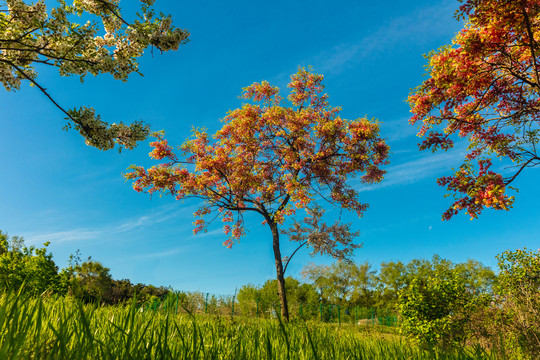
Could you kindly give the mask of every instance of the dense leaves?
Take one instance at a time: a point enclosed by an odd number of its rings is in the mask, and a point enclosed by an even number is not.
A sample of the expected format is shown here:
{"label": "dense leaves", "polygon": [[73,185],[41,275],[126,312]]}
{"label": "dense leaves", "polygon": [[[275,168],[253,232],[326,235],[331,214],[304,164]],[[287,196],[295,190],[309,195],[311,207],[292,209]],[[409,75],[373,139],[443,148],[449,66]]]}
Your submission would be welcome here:
{"label": "dense leaves", "polygon": [[137,58],[143,55],[144,50],[151,46],[161,51],[176,50],[179,45],[187,41],[189,32],[172,27],[171,18],[161,14],[157,16],[152,8],[154,0],[141,0],[140,12],[136,14],[136,20],[129,22],[122,15],[118,0],[75,0],[69,5],[65,1],[57,0],[58,6],[48,8],[44,0],[33,3],[21,0],[1,0],[0,5],[0,81],[7,91],[18,90],[23,82],[27,81],[38,88],[65,114],[68,121],[67,127],[73,126],[86,139],[86,143],[103,150],[111,149],[116,145],[130,149],[136,146],[137,141],[145,139],[149,132],[149,126],[139,122],[135,122],[129,126],[121,123],[111,125],[101,120],[93,108],[85,107],[66,110],[53,99],[47,90],[37,78],[37,66],[51,66],[57,68],[61,76],[79,75],[81,82],[88,73],[94,75],[109,73],[116,79],[126,81],[130,73],[138,71]]}
{"label": "dense leaves", "polygon": [[488,321],[482,324],[484,333],[493,334],[502,333],[506,335],[496,344],[499,351],[503,351],[505,347],[509,348],[526,359],[536,359],[540,351],[540,250],[535,251],[523,249],[512,251],[506,251],[498,256],[499,275],[496,290],[495,307],[487,313],[495,320]]}
{"label": "dense leaves", "polygon": [[81,263],[73,263],[68,267],[62,270],[60,274],[67,278],[67,293],[87,303],[104,304],[110,305],[127,303],[134,298],[140,303],[151,302],[157,299],[165,298],[170,293],[169,289],[162,287],[156,287],[152,285],[138,284],[133,284],[127,279],[118,280],[111,278],[110,269],[99,262],[89,259]]}
{"label": "dense leaves", "polygon": [[[454,264],[435,256],[432,261],[413,261],[408,267],[410,272],[407,277],[406,286],[399,290],[398,306],[402,319],[401,331],[410,340],[427,349],[441,348],[446,349],[463,346],[470,335],[469,326],[470,316],[480,308],[486,307],[490,300],[489,292],[479,291],[476,285],[479,281],[464,276],[465,264]],[[494,279],[491,271],[478,272],[483,269],[483,265],[477,268],[469,266],[469,271],[484,275],[478,278]]]}
{"label": "dense leaves", "polygon": [[62,291],[61,281],[58,275],[58,269],[52,259],[52,254],[47,252],[48,242],[43,248],[29,247],[25,246],[23,238],[16,236],[10,238],[7,234],[0,232],[0,290],[24,291],[37,295],[47,292],[53,292]]}
{"label": "dense leaves", "polygon": [[414,282],[421,283],[427,283],[434,278],[444,279],[449,274],[453,274],[458,277],[467,292],[476,293],[492,293],[496,277],[493,271],[479,262],[471,259],[462,263],[455,263],[435,255],[430,259],[414,259],[407,263],[390,261],[375,267],[368,263],[359,263],[339,261],[329,265],[308,264],[302,271],[303,278],[316,287],[322,302],[344,305],[396,309],[400,291],[408,289]]}
{"label": "dense leaves", "polygon": [[332,304],[371,307],[377,305],[375,299],[375,291],[377,284],[377,276],[371,265],[367,263],[359,264],[348,262],[340,261],[329,265],[322,265],[308,264],[302,271],[303,277],[315,286],[320,294],[321,301]]}
{"label": "dense leaves", "polygon": [[[437,181],[454,194],[455,202],[443,215],[443,219],[449,219],[463,209],[474,219],[487,207],[499,210],[508,210],[514,202],[514,197],[507,194],[509,186],[523,169],[540,164],[540,158],[537,151],[540,132],[539,92],[540,85],[538,64],[540,60],[540,2],[536,0],[465,0],[457,13],[458,18],[466,19],[465,27],[455,37],[452,44],[429,54],[428,79],[411,93],[408,100],[414,115],[410,120],[411,124],[422,124],[418,135],[425,136],[420,149],[447,150],[452,148],[456,137],[467,137],[469,144],[468,151],[463,163],[453,175],[441,178]],[[504,159],[513,167],[513,171],[504,173],[493,166],[492,157]]]}

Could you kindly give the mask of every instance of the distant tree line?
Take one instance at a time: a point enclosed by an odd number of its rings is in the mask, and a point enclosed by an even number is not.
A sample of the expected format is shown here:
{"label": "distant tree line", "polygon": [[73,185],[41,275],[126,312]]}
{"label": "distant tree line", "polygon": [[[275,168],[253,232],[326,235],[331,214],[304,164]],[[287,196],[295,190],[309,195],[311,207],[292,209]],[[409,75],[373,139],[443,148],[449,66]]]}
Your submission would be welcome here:
{"label": "distant tree line", "polygon": [[[378,269],[366,262],[362,263],[356,263],[348,261],[338,261],[328,265],[308,264],[301,273],[305,284],[289,276],[286,281],[287,294],[291,299],[291,306],[309,305],[316,306],[320,304],[329,305],[339,305],[345,308],[359,307],[398,310],[399,293],[416,281],[427,281],[431,278],[441,277],[448,273],[454,273],[459,277],[463,279],[468,289],[473,292],[491,292],[496,279],[494,272],[488,267],[477,261],[473,260],[456,264],[435,254],[431,260],[421,259],[415,259],[406,264],[400,261],[394,262],[383,262]],[[241,307],[258,300],[259,309],[266,310],[278,301],[276,284],[271,279],[261,286],[245,285],[238,291],[238,301]]]}
{"label": "distant tree line", "polygon": [[83,262],[78,251],[70,257],[69,265],[61,270],[53,261],[51,252],[47,252],[48,242],[41,249],[34,246],[25,246],[23,237],[7,235],[0,230],[0,290],[24,291],[36,295],[46,294],[69,295],[76,297],[87,303],[95,303],[112,305],[124,303],[131,300],[135,296],[139,302],[145,302],[152,299],[163,298],[170,292],[168,288],[142,284],[133,284],[127,279],[117,280],[113,279],[110,273],[110,269],[104,266],[99,262],[88,259]]}

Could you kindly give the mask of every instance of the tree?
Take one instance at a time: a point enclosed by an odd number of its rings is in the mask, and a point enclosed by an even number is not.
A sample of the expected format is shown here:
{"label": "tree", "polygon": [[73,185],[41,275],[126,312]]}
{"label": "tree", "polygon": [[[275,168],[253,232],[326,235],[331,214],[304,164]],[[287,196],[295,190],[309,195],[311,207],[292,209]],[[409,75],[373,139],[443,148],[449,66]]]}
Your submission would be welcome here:
{"label": "tree", "polygon": [[126,177],[135,180],[133,186],[136,191],[160,192],[172,195],[179,200],[191,197],[203,199],[204,203],[193,215],[199,218],[194,222],[196,233],[206,228],[209,223],[206,216],[215,213],[214,218],[221,216],[226,234],[231,236],[223,244],[230,247],[245,234],[244,213],[249,212],[259,213],[270,229],[283,319],[288,320],[283,263],[280,247],[280,225],[298,209],[307,208],[317,195],[343,208],[352,210],[361,216],[368,206],[357,199],[358,192],[346,182],[362,172],[360,183],[375,183],[381,181],[385,172],[380,167],[388,163],[389,148],[379,136],[379,124],[364,117],[350,122],[339,117],[340,108],[329,106],[326,94],[321,94],[323,77],[300,68],[287,85],[292,89],[288,98],[292,106],[282,106],[278,88],[265,81],[244,88],[243,98],[254,100],[229,113],[223,120],[223,126],[212,138],[203,130],[195,129],[192,139],[182,145],[182,156],[178,158],[161,134],[156,134],[157,141],[150,143],[154,149],[150,154],[154,159],[167,161],[147,169],[133,165]]}
{"label": "tree", "polygon": [[13,290],[17,291],[22,288],[26,292],[36,295],[47,291],[52,292],[58,290],[59,286],[58,268],[52,259],[52,254],[47,252],[47,247],[50,243],[45,243],[43,248],[37,248],[33,246],[28,247],[24,245],[24,238],[17,236],[12,236],[11,238],[0,230],[0,290]]}
{"label": "tree", "polygon": [[400,261],[395,262],[392,261],[388,262],[382,262],[378,276],[379,288],[379,293],[382,300],[388,308],[394,308],[396,305],[399,291],[405,287],[406,285],[405,265]]}
{"label": "tree", "polygon": [[405,265],[400,282],[408,286],[412,283],[414,279],[421,279],[425,282],[427,278],[442,277],[446,274],[454,273],[462,279],[464,285],[467,290],[475,293],[482,292],[491,292],[491,287],[495,279],[495,275],[491,268],[485,266],[480,262],[468,259],[466,263],[454,263],[435,254],[431,260],[425,259],[414,259]]}
{"label": "tree", "polygon": [[302,270],[301,274],[304,279],[309,281],[319,291],[319,295],[322,301],[329,303],[331,295],[331,286],[328,275],[331,271],[331,266],[327,265],[319,265],[312,263],[308,263]]}
{"label": "tree", "polygon": [[461,278],[466,279],[466,285],[468,289],[474,292],[485,292],[490,293],[496,281],[496,276],[492,269],[475,260],[469,259],[464,263],[455,264],[455,270]]}
{"label": "tree", "polygon": [[497,346],[500,350],[506,348],[521,355],[527,359],[536,359],[540,353],[540,249],[535,251],[524,249],[512,251],[506,251],[497,256],[499,270],[500,270],[495,291],[497,295],[494,308],[496,322],[487,324],[495,334],[503,334],[504,343]]}
{"label": "tree", "polygon": [[327,303],[342,305],[359,305],[365,307],[373,306],[373,297],[377,280],[375,274],[376,273],[368,262],[359,264],[348,261],[337,261],[329,266],[323,265],[308,264],[302,271],[303,277],[311,282],[320,292],[321,299]]}
{"label": "tree", "polygon": [[128,279],[114,280],[113,278],[112,282],[111,295],[111,301],[110,299],[111,304],[115,304],[124,303],[131,299],[134,295],[134,287]]}
{"label": "tree", "polygon": [[113,280],[110,274],[110,269],[104,266],[100,262],[89,260],[74,267],[74,274],[71,282],[73,295],[81,299],[86,302],[92,302],[109,303],[113,298],[112,290],[113,286]]}
{"label": "tree", "polygon": [[[408,99],[413,115],[410,124],[421,124],[418,135],[426,137],[420,145],[420,149],[447,150],[454,146],[453,137],[468,137],[469,147],[463,163],[453,175],[438,179],[439,185],[447,187],[454,197],[453,205],[442,215],[446,221],[463,209],[474,219],[488,206],[496,210],[507,210],[513,206],[514,198],[506,193],[509,186],[523,170],[539,164],[540,160],[537,148],[540,137],[540,79],[538,66],[540,62],[540,3],[536,0],[466,0],[457,13],[458,19],[466,19],[465,27],[453,38],[453,45],[446,46],[428,55],[429,63],[427,67],[428,79],[411,93]],[[512,162],[515,170],[506,177],[492,167],[492,156]]]}
{"label": "tree", "polygon": [[476,294],[467,290],[463,280],[456,271],[450,270],[425,278],[414,278],[407,288],[400,290],[398,303],[402,321],[401,332],[414,342],[428,349],[442,348],[447,349],[459,345],[463,346],[468,334],[467,324],[471,315],[476,308],[485,306],[490,298],[480,294]]}
{"label": "tree", "polygon": [[469,315],[466,326],[474,337],[484,346],[490,349],[491,353],[498,358],[519,359],[537,359],[540,352],[540,250],[534,251],[523,249],[512,251],[508,250],[497,256],[499,271],[488,300],[483,306],[475,308]]}
{"label": "tree", "polygon": [[[250,284],[242,286],[238,292],[237,299],[241,314],[246,315],[264,317],[270,313],[277,312],[278,304],[280,304],[277,279],[272,280],[267,280],[262,286],[258,287]],[[291,277],[286,277],[286,289],[288,304],[291,308],[297,311],[291,310],[291,314],[295,312],[305,318],[313,317],[318,314],[320,299],[314,286],[310,284],[302,283]]]}
{"label": "tree", "polygon": [[76,0],[69,6],[62,0],[57,0],[58,6],[48,10],[44,0],[29,4],[22,0],[1,0],[0,5],[0,81],[7,91],[19,90],[22,82],[26,81],[37,88],[59,109],[65,114],[68,121],[66,128],[74,127],[86,139],[86,143],[102,150],[108,150],[116,145],[130,149],[136,146],[137,141],[145,139],[149,133],[149,126],[137,121],[129,126],[122,123],[110,125],[102,120],[92,107],[75,108],[67,110],[56,101],[37,78],[36,66],[51,66],[57,68],[61,76],[79,75],[81,82],[88,73],[94,75],[109,73],[116,79],[127,81],[128,75],[133,72],[139,72],[137,58],[143,55],[143,51],[150,46],[162,51],[175,50],[188,40],[189,32],[175,28],[171,24],[171,18],[162,14],[156,16],[152,6],[155,0],[141,0],[141,12],[136,14],[137,20],[130,23],[123,16],[117,0]]}

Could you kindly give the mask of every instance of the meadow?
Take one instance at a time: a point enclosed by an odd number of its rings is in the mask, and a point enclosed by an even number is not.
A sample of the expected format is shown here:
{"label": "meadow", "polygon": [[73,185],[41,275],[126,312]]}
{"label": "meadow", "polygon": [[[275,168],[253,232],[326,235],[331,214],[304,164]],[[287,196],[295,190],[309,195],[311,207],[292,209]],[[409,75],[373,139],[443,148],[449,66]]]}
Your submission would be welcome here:
{"label": "meadow", "polygon": [[448,353],[423,351],[406,343],[393,329],[375,326],[343,326],[297,321],[285,324],[279,320],[257,319],[240,317],[182,314],[145,310],[133,302],[129,305],[103,306],[82,303],[74,299],[54,296],[33,298],[22,294],[4,293],[0,298],[0,359],[235,359],[476,359],[496,359],[478,347],[455,349]]}

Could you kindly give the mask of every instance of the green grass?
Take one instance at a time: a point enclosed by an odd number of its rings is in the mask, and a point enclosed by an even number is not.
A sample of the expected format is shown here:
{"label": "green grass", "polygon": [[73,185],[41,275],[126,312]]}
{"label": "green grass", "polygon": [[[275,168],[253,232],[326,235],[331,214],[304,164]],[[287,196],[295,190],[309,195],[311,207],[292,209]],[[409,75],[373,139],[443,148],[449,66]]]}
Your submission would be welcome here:
{"label": "green grass", "polygon": [[184,359],[218,359],[222,360],[263,359],[416,359],[493,359],[488,355],[478,350],[463,350],[448,354],[436,354],[423,352],[402,342],[401,338],[394,334],[377,332],[374,328],[346,326],[340,328],[332,325],[298,322],[284,324],[278,321],[196,315],[178,315],[149,311],[140,312],[134,304],[124,307],[99,307],[81,304],[68,298],[53,298],[35,299],[20,295],[5,294],[0,296],[0,359]]}

